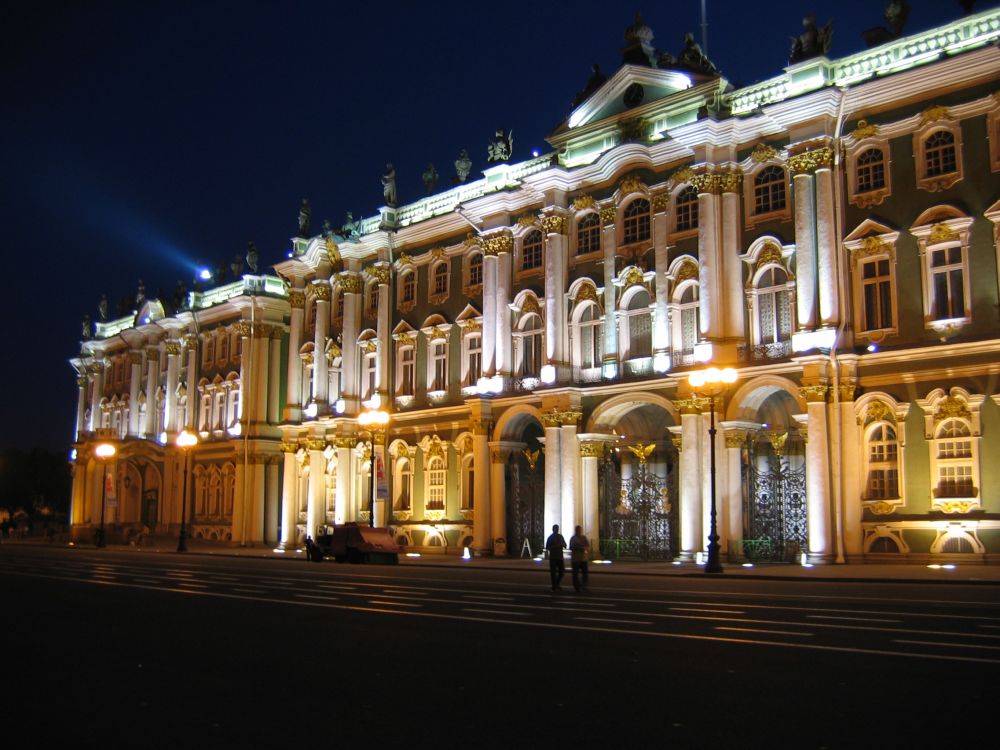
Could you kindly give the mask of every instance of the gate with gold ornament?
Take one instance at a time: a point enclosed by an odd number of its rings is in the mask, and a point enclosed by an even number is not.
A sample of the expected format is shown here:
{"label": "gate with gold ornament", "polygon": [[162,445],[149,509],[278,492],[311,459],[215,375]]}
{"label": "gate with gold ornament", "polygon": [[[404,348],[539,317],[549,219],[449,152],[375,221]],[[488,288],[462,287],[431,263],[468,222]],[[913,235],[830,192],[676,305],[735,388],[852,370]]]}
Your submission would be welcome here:
{"label": "gate with gold ornament", "polygon": [[676,555],[677,503],[677,452],[669,442],[661,445],[653,444],[627,446],[630,472],[623,479],[619,453],[611,451],[601,467],[599,475],[599,495],[601,530],[600,544],[602,556],[615,559],[670,560]]}
{"label": "gate with gold ornament", "polygon": [[748,433],[744,451],[744,513],[745,525],[743,543],[745,558],[756,561],[795,561],[806,548],[807,531],[806,510],[806,474],[804,437],[795,427],[784,431],[764,430]]}
{"label": "gate with gold ornament", "polygon": [[508,555],[521,557],[527,540],[532,555],[542,554],[544,543],[544,455],[538,447],[533,450],[529,447],[513,454],[507,466],[507,480],[508,495],[506,508],[508,537]]}

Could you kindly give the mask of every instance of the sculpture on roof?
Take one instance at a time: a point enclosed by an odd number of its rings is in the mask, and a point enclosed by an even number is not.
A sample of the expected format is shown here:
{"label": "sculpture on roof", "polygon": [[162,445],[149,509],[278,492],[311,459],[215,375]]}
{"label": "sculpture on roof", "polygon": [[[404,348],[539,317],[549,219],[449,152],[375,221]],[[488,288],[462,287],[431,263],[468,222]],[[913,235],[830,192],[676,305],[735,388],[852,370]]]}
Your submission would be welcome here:
{"label": "sculpture on roof", "polygon": [[513,140],[512,132],[508,132],[503,129],[498,129],[494,137],[488,145],[488,155],[487,162],[492,163],[504,162],[511,157]]}
{"label": "sculpture on roof", "polygon": [[325,240],[333,240],[333,231],[329,219],[324,219],[322,226],[321,234]]}
{"label": "sculpture on roof", "polygon": [[187,301],[187,288],[181,280],[177,280],[173,296],[173,301],[175,310],[179,310],[183,309]]}
{"label": "sculpture on roof", "polygon": [[641,14],[637,12],[634,23],[627,28],[624,35],[625,39],[625,45],[622,49],[622,64],[640,65],[657,68],[656,52],[652,44],[654,36],[652,30],[643,21]]}
{"label": "sculpture on roof", "polygon": [[815,15],[809,14],[802,19],[803,31],[799,36],[793,39],[789,62],[793,64],[815,57],[826,55],[829,51],[832,40],[832,21],[828,21],[821,29],[816,26]]}
{"label": "sculpture on roof", "polygon": [[468,178],[471,169],[472,163],[467,150],[463,148],[460,151],[458,158],[454,164],[456,172],[456,178],[459,183],[464,183]]}
{"label": "sculpture on roof", "polygon": [[258,254],[256,246],[253,241],[248,241],[248,249],[246,257],[246,262],[252,274],[258,274]]}
{"label": "sculpture on roof", "polygon": [[99,321],[104,322],[108,320],[108,300],[106,294],[102,294],[98,306]]}
{"label": "sculpture on roof", "polygon": [[83,340],[90,340],[91,336],[91,321],[89,315],[85,315],[81,323],[81,335]]}
{"label": "sculpture on roof", "polygon": [[910,11],[910,4],[904,0],[891,0],[885,10],[883,16],[889,28],[875,27],[862,32],[863,39],[869,48],[889,42],[902,36],[904,25]]}
{"label": "sculpture on roof", "polygon": [[303,238],[309,237],[311,210],[308,198],[303,198],[299,211],[298,218],[298,237]]}
{"label": "sculpture on roof", "polygon": [[137,292],[135,297],[135,301],[136,309],[140,308],[146,300],[144,281],[141,279],[138,280]]}
{"label": "sculpture on roof", "polygon": [[972,13],[975,2],[975,0],[958,0],[959,4],[962,6],[964,14],[968,15]]}
{"label": "sculpture on roof", "polygon": [[571,106],[575,108],[581,104],[595,92],[607,81],[606,76],[601,72],[598,63],[593,63],[591,70],[591,74],[584,88],[576,94]]}
{"label": "sculpture on roof", "polygon": [[345,219],[341,231],[342,236],[348,239],[352,239],[360,236],[360,231],[361,221],[353,219],[353,213],[350,211],[345,211]]}
{"label": "sculpture on roof", "polygon": [[432,163],[428,163],[427,167],[423,173],[422,178],[426,194],[429,195],[433,193],[436,188],[439,177],[437,170]]}
{"label": "sculpture on roof", "polygon": [[706,75],[718,75],[720,70],[711,62],[700,46],[695,40],[694,35],[690,32],[686,32],[684,38],[684,47],[677,59],[677,63],[681,66],[693,72]]}
{"label": "sculpture on roof", "polygon": [[243,270],[243,259],[240,255],[235,255],[233,260],[230,265],[230,270],[233,278],[237,279],[241,278]]}
{"label": "sculpture on roof", "polygon": [[385,171],[382,177],[383,192],[385,204],[390,207],[396,207],[397,203],[396,182],[396,175],[394,167],[392,163],[387,163]]}

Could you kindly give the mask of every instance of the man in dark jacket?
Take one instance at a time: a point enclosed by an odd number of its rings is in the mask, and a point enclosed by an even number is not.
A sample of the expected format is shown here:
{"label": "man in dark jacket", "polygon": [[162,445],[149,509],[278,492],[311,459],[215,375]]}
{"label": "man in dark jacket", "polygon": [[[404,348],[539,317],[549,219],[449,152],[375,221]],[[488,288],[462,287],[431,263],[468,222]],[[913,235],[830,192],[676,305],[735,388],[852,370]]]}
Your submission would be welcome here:
{"label": "man in dark jacket", "polygon": [[577,592],[588,589],[589,572],[588,567],[590,545],[589,540],[583,533],[582,527],[578,525],[575,529],[575,534],[571,537],[569,545],[571,556],[572,577],[574,588]]}
{"label": "man in dark jacket", "polygon": [[557,591],[561,590],[560,584],[565,572],[563,553],[567,546],[565,539],[559,532],[559,525],[555,524],[552,528],[553,533],[548,538],[546,542],[545,548],[548,553],[552,590]]}

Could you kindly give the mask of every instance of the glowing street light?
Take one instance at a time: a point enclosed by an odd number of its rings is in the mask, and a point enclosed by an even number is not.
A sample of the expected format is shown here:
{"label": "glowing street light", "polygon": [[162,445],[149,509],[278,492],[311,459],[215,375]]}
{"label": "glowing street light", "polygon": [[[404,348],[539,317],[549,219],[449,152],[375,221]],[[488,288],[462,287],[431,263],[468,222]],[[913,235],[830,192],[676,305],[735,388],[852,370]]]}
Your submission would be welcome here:
{"label": "glowing street light", "polygon": [[187,541],[186,514],[188,494],[188,462],[190,455],[190,451],[198,442],[198,436],[184,429],[176,438],[176,445],[181,451],[183,458],[183,491],[181,503],[182,507],[182,519],[177,548],[177,552],[187,552]]}
{"label": "glowing street light", "polygon": [[710,529],[708,540],[708,559],[704,569],[705,573],[716,574],[724,572],[720,560],[719,537],[717,527],[716,481],[716,452],[715,399],[722,396],[728,386],[736,381],[738,376],[736,370],[729,368],[720,369],[715,366],[689,373],[688,382],[696,395],[708,396],[710,403]]}
{"label": "glowing street light", "polygon": [[114,444],[108,443],[100,443],[95,447],[94,452],[97,458],[101,461],[102,467],[102,495],[100,525],[95,540],[95,547],[102,548],[106,547],[105,517],[106,503],[107,471],[107,464],[109,459],[115,456],[117,450]]}
{"label": "glowing street light", "polygon": [[370,438],[371,453],[370,458],[371,495],[370,500],[370,526],[375,529],[375,511],[377,491],[376,462],[376,443],[382,441],[391,418],[388,412],[378,409],[367,409],[358,416],[358,424],[366,429]]}

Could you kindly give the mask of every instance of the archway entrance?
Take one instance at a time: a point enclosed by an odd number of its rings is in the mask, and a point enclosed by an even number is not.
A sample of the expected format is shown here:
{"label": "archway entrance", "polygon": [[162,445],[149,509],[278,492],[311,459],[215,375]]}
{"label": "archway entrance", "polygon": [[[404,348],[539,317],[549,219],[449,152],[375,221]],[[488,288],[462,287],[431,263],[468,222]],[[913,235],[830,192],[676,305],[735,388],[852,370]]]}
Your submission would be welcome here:
{"label": "archway entrance", "polygon": [[507,493],[506,502],[506,522],[508,537],[508,554],[519,557],[523,554],[539,555],[544,545],[544,453],[538,439],[542,434],[542,427],[533,419],[523,427],[519,440],[523,447],[511,453],[510,459],[505,468]]}

